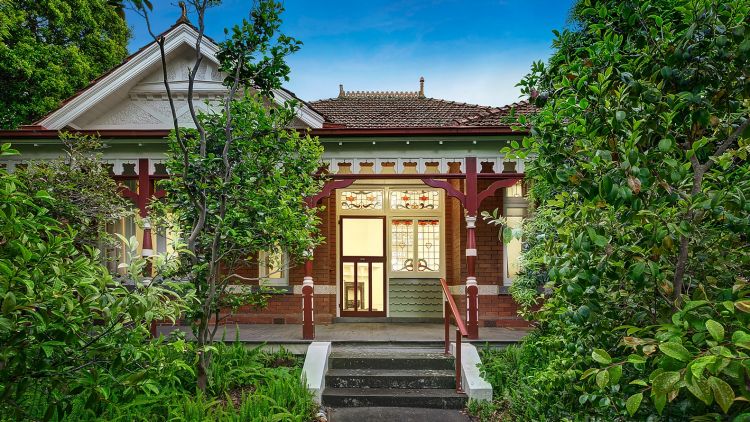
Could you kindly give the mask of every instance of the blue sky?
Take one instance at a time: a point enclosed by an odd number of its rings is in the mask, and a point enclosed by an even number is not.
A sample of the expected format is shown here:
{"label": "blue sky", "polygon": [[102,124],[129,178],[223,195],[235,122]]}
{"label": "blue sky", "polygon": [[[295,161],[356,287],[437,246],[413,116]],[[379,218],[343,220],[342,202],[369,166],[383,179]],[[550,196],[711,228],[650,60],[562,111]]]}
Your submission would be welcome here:
{"label": "blue sky", "polygon": [[[343,84],[346,90],[418,90],[418,78],[424,75],[426,96],[465,102],[499,106],[519,100],[519,92],[515,85],[528,70],[533,60],[546,60],[551,52],[552,30],[565,27],[572,0],[410,0],[392,1],[286,0],[283,29],[286,34],[300,39],[304,44],[301,50],[288,59],[292,69],[291,80],[286,86],[305,100],[335,97],[338,93],[338,85]],[[221,5],[207,11],[207,34],[218,40],[224,39],[223,28],[233,25],[246,16],[252,0],[224,0]],[[159,33],[174,23],[180,14],[176,0],[153,0],[153,29]],[[134,34],[129,50],[133,52],[150,41],[141,18],[129,12],[127,17]]]}

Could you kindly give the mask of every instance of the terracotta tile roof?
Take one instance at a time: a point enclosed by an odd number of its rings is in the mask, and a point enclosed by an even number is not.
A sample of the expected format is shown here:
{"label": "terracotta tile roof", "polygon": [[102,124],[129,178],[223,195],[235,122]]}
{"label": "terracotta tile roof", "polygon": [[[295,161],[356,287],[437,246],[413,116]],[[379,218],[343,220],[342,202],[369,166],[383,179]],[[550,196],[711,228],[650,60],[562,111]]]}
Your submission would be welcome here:
{"label": "terracotta tile roof", "polygon": [[[311,102],[312,107],[328,118],[332,123],[342,125],[348,128],[412,128],[478,126],[508,126],[500,121],[500,117],[508,115],[511,106],[499,108],[451,101],[426,97],[419,92],[346,92],[342,90],[337,98],[324,99]],[[525,111],[529,108],[527,104],[517,109]]]}
{"label": "terracotta tile roof", "polygon": [[459,126],[506,126],[513,122],[510,118],[511,110],[515,109],[515,115],[523,114],[527,115],[537,113],[537,108],[525,100],[497,108],[493,108],[488,111],[483,111],[475,115],[461,118],[455,119],[453,123]]}

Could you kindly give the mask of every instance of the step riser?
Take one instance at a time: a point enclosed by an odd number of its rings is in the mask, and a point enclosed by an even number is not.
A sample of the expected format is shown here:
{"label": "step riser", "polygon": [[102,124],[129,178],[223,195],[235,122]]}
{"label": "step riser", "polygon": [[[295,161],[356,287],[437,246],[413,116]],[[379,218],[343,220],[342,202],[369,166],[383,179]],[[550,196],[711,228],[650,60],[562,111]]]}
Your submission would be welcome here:
{"label": "step riser", "polygon": [[455,388],[455,378],[448,376],[427,376],[423,377],[403,376],[329,376],[326,376],[326,386],[333,388],[390,388],[413,389],[448,389]]}
{"label": "step riser", "polygon": [[331,357],[329,360],[329,367],[335,369],[402,369],[406,370],[410,369],[415,370],[450,370],[454,369],[453,359],[402,359],[380,358],[355,358],[349,357],[343,358]]}
{"label": "step riser", "polygon": [[324,393],[322,399],[324,406],[334,407],[410,407],[425,408],[448,409],[462,409],[466,407],[467,401],[467,397],[415,397],[393,396],[374,396],[358,397],[328,396]]}

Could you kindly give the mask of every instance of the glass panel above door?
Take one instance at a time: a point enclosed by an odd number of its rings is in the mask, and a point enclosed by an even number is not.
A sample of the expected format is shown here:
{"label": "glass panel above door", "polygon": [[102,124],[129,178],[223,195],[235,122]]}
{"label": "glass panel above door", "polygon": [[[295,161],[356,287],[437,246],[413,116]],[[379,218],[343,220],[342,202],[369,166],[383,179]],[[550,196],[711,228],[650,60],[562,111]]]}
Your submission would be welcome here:
{"label": "glass panel above door", "polygon": [[384,254],[384,218],[342,218],[342,255],[352,257],[356,256],[361,257],[382,257]]}
{"label": "glass panel above door", "polygon": [[436,190],[390,190],[390,208],[393,210],[435,210],[439,209],[440,203],[440,193]]}

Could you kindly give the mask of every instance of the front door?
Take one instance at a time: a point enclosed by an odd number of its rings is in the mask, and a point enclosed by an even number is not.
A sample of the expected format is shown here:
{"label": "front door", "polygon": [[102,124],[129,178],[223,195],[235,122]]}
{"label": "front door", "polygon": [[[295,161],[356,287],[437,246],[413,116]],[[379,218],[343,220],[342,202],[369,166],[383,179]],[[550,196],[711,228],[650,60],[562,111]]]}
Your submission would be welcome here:
{"label": "front door", "polygon": [[342,217],[340,221],[341,233],[341,280],[340,301],[341,316],[365,316],[382,317],[386,316],[385,250],[385,217]]}

